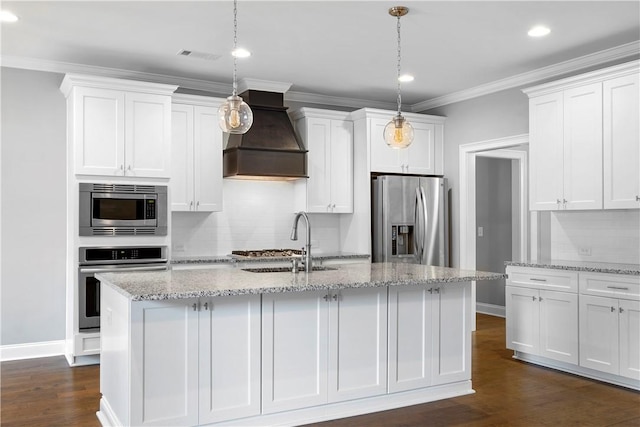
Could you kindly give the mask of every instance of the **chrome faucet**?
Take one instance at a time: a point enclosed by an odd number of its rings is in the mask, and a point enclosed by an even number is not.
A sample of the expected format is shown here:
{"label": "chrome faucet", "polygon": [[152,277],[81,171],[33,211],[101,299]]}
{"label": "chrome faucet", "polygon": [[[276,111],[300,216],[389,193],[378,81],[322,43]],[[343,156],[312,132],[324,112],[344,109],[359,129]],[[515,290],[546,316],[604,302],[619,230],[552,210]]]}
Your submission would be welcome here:
{"label": "chrome faucet", "polygon": [[303,249],[303,261],[306,273],[312,272],[311,247],[311,228],[308,216],[305,211],[299,211],[295,216],[292,229],[291,236],[290,235],[291,240],[297,240],[297,228],[300,217],[302,217],[305,219],[307,232],[306,239],[306,243]]}

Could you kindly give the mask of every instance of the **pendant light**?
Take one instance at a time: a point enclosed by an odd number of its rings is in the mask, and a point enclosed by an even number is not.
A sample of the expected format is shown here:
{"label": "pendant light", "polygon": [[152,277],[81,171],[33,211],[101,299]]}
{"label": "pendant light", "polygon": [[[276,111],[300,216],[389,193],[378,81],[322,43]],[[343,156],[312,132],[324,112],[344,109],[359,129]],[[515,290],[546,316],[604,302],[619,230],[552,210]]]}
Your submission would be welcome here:
{"label": "pendant light", "polygon": [[249,130],[253,122],[253,114],[250,108],[237,93],[237,59],[238,55],[237,42],[237,0],[234,0],[234,7],[233,11],[234,21],[234,30],[233,49],[232,53],[233,59],[233,88],[232,95],[227,98],[225,103],[220,106],[218,112],[219,126],[224,132],[232,134],[244,134]]}
{"label": "pendant light", "polygon": [[406,15],[410,9],[403,6],[396,6],[389,9],[389,14],[397,18],[397,75],[398,79],[397,84],[397,113],[385,127],[383,133],[385,141],[389,147],[399,149],[406,148],[412,143],[414,136],[414,131],[412,125],[401,115],[401,82],[400,78],[401,74],[401,30],[400,17]]}

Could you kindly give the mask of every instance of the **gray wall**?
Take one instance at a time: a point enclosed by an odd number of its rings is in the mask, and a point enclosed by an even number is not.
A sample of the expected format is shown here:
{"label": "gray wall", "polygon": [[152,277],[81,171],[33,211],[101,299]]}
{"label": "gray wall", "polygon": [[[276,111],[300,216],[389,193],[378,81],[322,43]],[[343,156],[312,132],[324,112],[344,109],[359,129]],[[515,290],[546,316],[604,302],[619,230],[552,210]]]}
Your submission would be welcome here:
{"label": "gray wall", "polygon": [[66,189],[66,105],[64,96],[58,89],[63,77],[59,74],[5,68],[1,68],[1,135],[2,141],[1,164],[1,252],[2,256],[1,287],[1,345],[60,340],[65,338]]}
{"label": "gray wall", "polygon": [[[476,225],[484,229],[483,237],[476,237],[476,269],[485,271],[504,272],[504,262],[512,259],[512,161],[508,159],[477,157],[476,162]],[[477,302],[490,304],[505,307],[505,296],[504,291],[505,279],[500,279],[495,281],[478,281],[476,294]]]}
{"label": "gray wall", "polygon": [[459,146],[464,144],[528,133],[528,97],[518,89],[512,89],[426,111],[431,114],[446,116],[444,143],[444,174],[452,191],[452,234],[451,238],[452,252],[452,267],[459,267],[460,251],[459,244],[460,216],[459,209],[460,205],[459,160]]}

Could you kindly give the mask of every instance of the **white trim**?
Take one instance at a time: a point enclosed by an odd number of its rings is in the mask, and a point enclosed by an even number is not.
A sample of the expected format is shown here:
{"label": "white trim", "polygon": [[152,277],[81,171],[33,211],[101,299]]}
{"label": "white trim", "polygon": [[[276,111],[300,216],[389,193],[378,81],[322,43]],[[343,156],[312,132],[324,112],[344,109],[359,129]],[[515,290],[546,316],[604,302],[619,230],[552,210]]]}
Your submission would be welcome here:
{"label": "white trim", "polygon": [[497,317],[506,318],[506,310],[505,306],[501,306],[492,304],[482,303],[476,303],[476,312]]}
{"label": "white trim", "polygon": [[415,112],[428,110],[437,107],[486,95],[504,90],[527,85],[566,74],[614,61],[640,55],[640,40],[629,43],[569,60],[499,80],[445,95],[411,105],[410,110]]}
{"label": "white trim", "polygon": [[5,361],[38,358],[64,355],[66,343],[65,340],[60,340],[56,341],[38,342],[20,344],[6,345],[0,346],[0,361],[4,362]]}
{"label": "white trim", "polygon": [[218,108],[225,100],[224,98],[212,97],[179,93],[172,93],[172,104],[185,104],[203,106]]}
{"label": "white trim", "polygon": [[[528,210],[527,199],[528,195],[527,182],[527,152],[504,149],[525,144],[529,141],[528,133],[514,136],[466,144],[459,146],[460,199],[459,236],[459,268],[463,269],[476,270],[476,196],[475,191],[476,183],[475,162],[476,156],[509,158],[520,161],[520,183],[521,187],[519,204],[520,210],[520,256],[523,261],[527,258],[528,234]],[[472,281],[472,301],[476,302],[476,283]],[[473,324],[473,330],[476,330],[475,307],[474,303]],[[493,150],[501,150],[497,152]]]}

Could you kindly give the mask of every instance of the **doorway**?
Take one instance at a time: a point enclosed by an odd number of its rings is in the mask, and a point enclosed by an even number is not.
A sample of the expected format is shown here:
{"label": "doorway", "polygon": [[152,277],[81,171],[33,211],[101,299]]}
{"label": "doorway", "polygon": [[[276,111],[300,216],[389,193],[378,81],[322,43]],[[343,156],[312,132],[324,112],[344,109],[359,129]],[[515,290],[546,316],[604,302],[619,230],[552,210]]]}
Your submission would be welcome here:
{"label": "doorway", "polygon": [[[528,134],[461,145],[459,150],[460,164],[460,268],[476,270],[478,257],[477,251],[478,233],[484,234],[484,229],[478,229],[477,216],[476,208],[477,200],[477,180],[476,176],[478,159],[486,158],[507,160],[511,161],[511,216],[512,220],[511,231],[511,260],[518,261],[525,261],[528,257],[528,249],[527,160]],[[475,331],[475,311],[504,317],[504,305],[487,303],[477,300],[477,289],[475,281],[472,285],[472,298],[474,302],[473,315],[473,327]],[[504,284],[496,284],[487,285],[499,288],[494,292],[482,292],[483,299],[488,294],[499,293]],[[504,266],[498,271],[504,273]]]}

